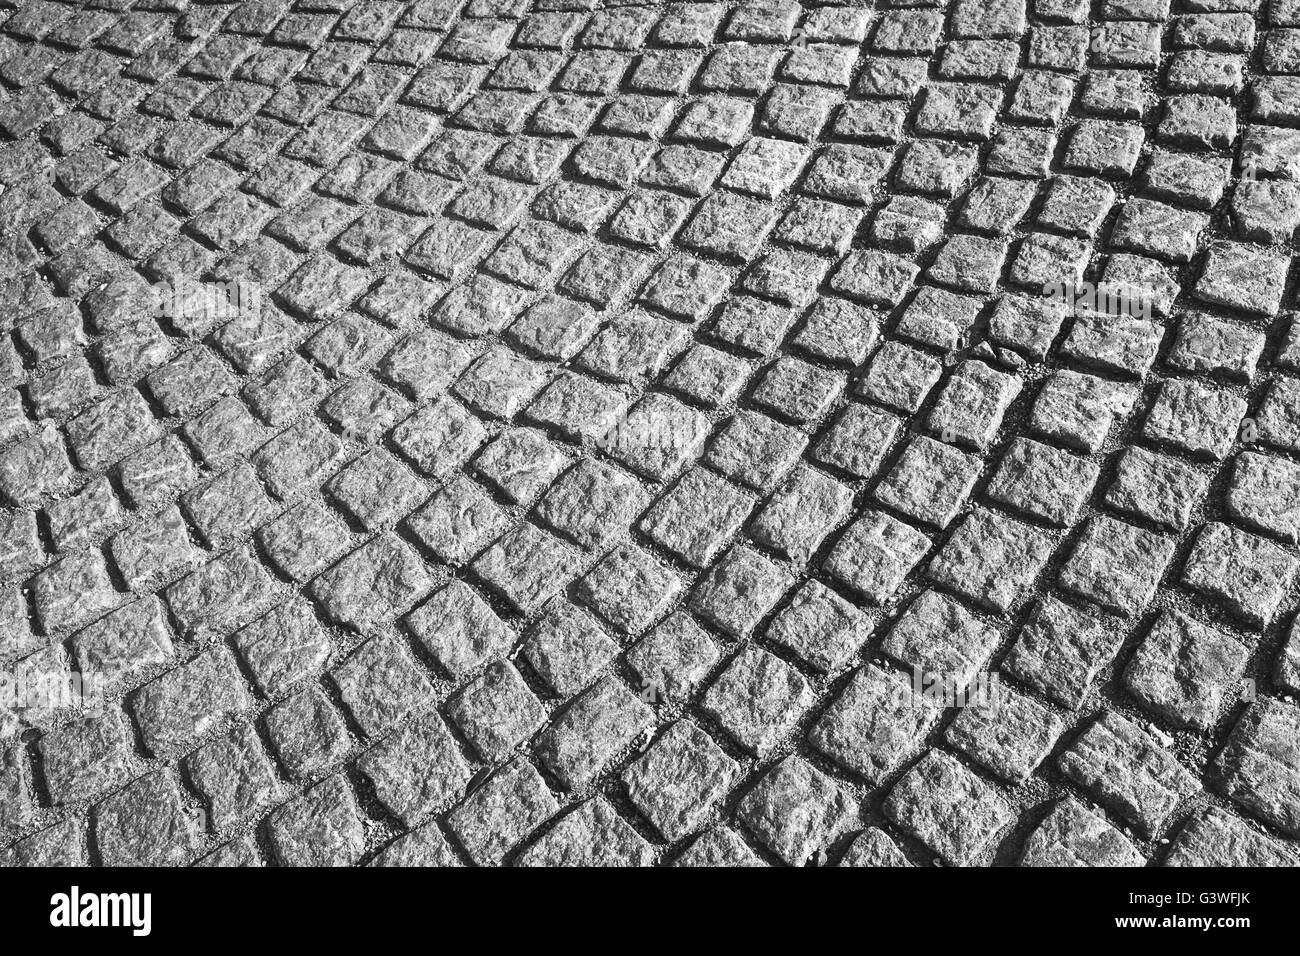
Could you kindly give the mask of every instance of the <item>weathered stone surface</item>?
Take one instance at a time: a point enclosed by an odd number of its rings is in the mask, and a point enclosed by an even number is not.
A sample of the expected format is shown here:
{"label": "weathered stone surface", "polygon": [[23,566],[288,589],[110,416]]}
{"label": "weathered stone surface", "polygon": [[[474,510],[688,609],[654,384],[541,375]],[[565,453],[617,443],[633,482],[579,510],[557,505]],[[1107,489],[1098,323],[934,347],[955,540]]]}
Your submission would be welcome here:
{"label": "weathered stone surface", "polygon": [[970,865],[987,851],[996,835],[1012,818],[1011,808],[997,788],[980,778],[953,758],[937,750],[931,750],[894,786],[885,802],[885,813],[895,823],[915,836],[944,859],[956,865]]}
{"label": "weathered stone surface", "polygon": [[1167,749],[1142,727],[1112,711],[1092,724],[1058,760],[1062,772],[1149,837],[1158,833],[1178,803],[1196,789],[1196,780]]}
{"label": "weathered stone surface", "polygon": [[740,819],[766,846],[791,866],[803,865],[813,853],[826,846],[852,824],[855,807],[852,800],[836,782],[799,757],[788,757],[771,769],[742,800],[738,810]]}
{"label": "weathered stone surface", "polygon": [[[1300,216],[1300,11],[1295,1],[971,0],[872,5],[474,0],[211,4],[99,0],[88,8],[30,0],[5,7],[0,53],[0,692],[37,674],[106,698],[0,700],[0,858],[26,863],[125,860],[229,866],[295,863],[756,865],[761,863],[1136,862],[1093,810],[1056,802],[1061,778],[1116,825],[1140,817],[1142,861],[1270,864],[1295,852],[1284,771],[1288,755],[1232,721],[1300,694],[1295,547],[1300,541],[1300,332],[1293,261]],[[768,776],[797,760],[854,789],[871,824],[820,825],[825,792]],[[1005,705],[934,718],[884,690],[935,703],[993,683]],[[979,792],[970,807],[946,809],[923,774]],[[1146,714],[1177,743],[1101,731]],[[903,778],[908,824],[878,816]],[[1199,786],[1218,809],[1170,804]],[[1005,819],[983,787],[1008,790]]]}
{"label": "weathered stone surface", "polygon": [[1144,859],[1128,838],[1097,813],[1070,796],[1056,805],[1026,841],[1019,865],[1030,867],[1131,867],[1144,865]]}
{"label": "weathered stone surface", "polygon": [[1265,698],[1246,711],[1233,729],[1226,746],[1216,761],[1223,792],[1250,812],[1293,837],[1300,833],[1300,748],[1297,744],[1300,713],[1294,706]]}

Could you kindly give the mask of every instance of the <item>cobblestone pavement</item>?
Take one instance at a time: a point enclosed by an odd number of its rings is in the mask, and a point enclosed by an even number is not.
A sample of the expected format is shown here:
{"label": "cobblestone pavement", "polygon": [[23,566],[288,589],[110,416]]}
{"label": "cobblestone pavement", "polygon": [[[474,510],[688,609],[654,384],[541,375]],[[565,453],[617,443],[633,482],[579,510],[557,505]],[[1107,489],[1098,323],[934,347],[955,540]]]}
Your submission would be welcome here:
{"label": "cobblestone pavement", "polygon": [[[0,11],[0,323],[0,670],[0,851],[10,864],[889,864],[1295,864],[1300,844],[1300,631],[1295,625],[1300,514],[1300,322],[1294,320],[1300,191],[1300,0],[884,0],[872,6],[528,0],[36,1]],[[968,685],[998,705],[957,707]]]}

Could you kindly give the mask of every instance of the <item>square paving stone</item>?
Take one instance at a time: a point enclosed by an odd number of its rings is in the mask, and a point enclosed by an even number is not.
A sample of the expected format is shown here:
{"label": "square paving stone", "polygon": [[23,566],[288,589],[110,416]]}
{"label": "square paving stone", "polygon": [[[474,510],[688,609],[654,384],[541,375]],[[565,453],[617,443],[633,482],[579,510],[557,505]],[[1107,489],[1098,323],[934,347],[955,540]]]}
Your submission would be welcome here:
{"label": "square paving stone", "polygon": [[884,603],[896,592],[908,573],[928,551],[931,543],[928,537],[905,523],[882,513],[868,512],[861,517],[843,534],[827,556],[824,567],[835,580],[876,604]]}
{"label": "square paving stone", "polygon": [[1227,702],[1233,699],[1247,660],[1247,650],[1230,637],[1178,612],[1167,611],[1162,614],[1130,661],[1124,673],[1124,685],[1147,709],[1176,725],[1204,731],[1213,725]]}
{"label": "square paving stone", "polygon": [[701,468],[694,468],[689,471],[664,495],[652,506],[641,522],[641,527],[654,542],[695,567],[703,567],[710,563],[726,542],[736,533],[754,505],[752,497],[711,472]]}
{"label": "square paving stone", "polygon": [[1201,313],[1188,313],[1181,318],[1177,338],[1167,360],[1171,366],[1191,373],[1205,373],[1238,381],[1249,381],[1254,375],[1265,345],[1264,334],[1256,329],[1219,320]]}
{"label": "square paving stone", "polygon": [[847,769],[861,775],[872,785],[881,783],[923,747],[925,737],[941,716],[942,707],[931,698],[919,693],[911,676],[902,671],[886,671],[868,663],[857,672],[809,731],[808,740],[813,747]]}
{"label": "square paving stone", "polygon": [[1300,466],[1286,458],[1244,451],[1236,460],[1227,494],[1227,509],[1235,519],[1253,529],[1273,535],[1293,544],[1300,540]]}
{"label": "square paving stone", "polygon": [[1218,522],[1212,522],[1203,526],[1188,557],[1182,580],[1187,586],[1224,602],[1231,613],[1258,629],[1267,628],[1291,586],[1300,563],[1281,547],[1255,535]]}
{"label": "square paving stone", "polygon": [[1215,763],[1222,792],[1251,813],[1292,837],[1300,836],[1300,803],[1297,799],[1297,787],[1300,783],[1300,750],[1296,747],[1300,736],[1300,712],[1295,707],[1266,698],[1249,708],[1235,726],[1224,749]]}
{"label": "square paving stone", "polygon": [[980,510],[968,516],[930,563],[927,576],[940,584],[995,612],[1005,613],[1028,591],[1057,543],[1048,533],[992,512]]}
{"label": "square paving stone", "polygon": [[684,612],[679,611],[674,613],[625,654],[627,663],[640,682],[638,689],[646,703],[680,703],[691,696],[719,659],[721,653],[709,635]]}
{"label": "square paving stone", "polygon": [[978,675],[1001,639],[998,631],[978,618],[955,600],[928,589],[914,600],[894,624],[881,645],[881,651],[911,670],[912,676],[924,686],[936,686],[955,693],[962,693]]}
{"label": "square paving stone", "polygon": [[840,859],[837,865],[843,867],[907,867],[912,865],[908,859],[892,838],[877,828],[871,828],[858,835]]}
{"label": "square paving stone", "polygon": [[[1150,368],[1156,357],[1164,331],[1160,325],[1146,318],[1132,317],[1131,312],[1141,316],[1147,310],[1158,315],[1169,311],[1163,297],[1168,291],[1171,300],[1178,287],[1166,290],[1167,276],[1148,266],[1153,261],[1118,254],[1109,258],[1104,282],[1092,295],[1097,307],[1119,313],[1085,312],[1077,317],[1062,348],[1062,354],[1089,369],[1126,378],[1140,377]],[[1085,297],[1081,304],[1090,304]]]}
{"label": "square paving stone", "polygon": [[384,636],[370,640],[332,671],[332,677],[339,690],[341,700],[366,735],[373,738],[382,735],[402,720],[404,716],[419,708],[432,692],[432,684],[421,668],[417,667],[396,637]]}
{"label": "square paving stone", "polygon": [[619,650],[618,645],[602,631],[591,617],[562,599],[554,602],[531,629],[522,647],[523,655],[536,673],[560,698],[567,698],[585,689]]}
{"label": "square paving stone", "polygon": [[1091,461],[1030,439],[1018,438],[1011,444],[985,492],[992,499],[1015,510],[1057,526],[1072,525],[1091,492],[1100,472],[1100,467]]}
{"label": "square paving stone", "polygon": [[448,826],[475,862],[481,865],[495,865],[535,828],[553,815],[559,808],[557,801],[535,768],[525,758],[519,758],[497,771],[448,816]]}
{"label": "square paving stone", "polygon": [[649,866],[653,859],[653,848],[627,822],[623,820],[603,797],[597,796],[565,816],[538,840],[520,854],[516,865],[543,867],[594,867]]}
{"label": "square paving stone", "polygon": [[765,615],[770,611],[793,582],[789,572],[747,547],[738,544],[725,554],[697,587],[691,599],[691,608],[705,619],[733,637],[742,638],[748,635]]}
{"label": "square paving stone", "polygon": [[248,725],[241,725],[229,734],[198,749],[186,758],[185,765],[191,779],[205,798],[214,828],[220,831],[261,811],[280,795],[280,786],[273,768],[255,731]]}
{"label": "square paving stone", "polygon": [[1058,761],[1061,771],[1104,805],[1134,825],[1144,836],[1152,837],[1160,833],[1170,815],[1182,800],[1199,789],[1197,781],[1168,749],[1139,725],[1115,712],[1108,712],[1094,723],[1061,755]]}
{"label": "square paving stone", "polygon": [[186,806],[179,787],[171,773],[161,770],[140,778],[96,806],[94,824],[95,843],[106,866],[175,866],[185,864],[193,858],[202,840],[203,815]]}
{"label": "square paving stone", "polygon": [[810,665],[823,672],[835,671],[865,640],[870,626],[867,618],[850,603],[830,589],[815,581],[808,581],[797,592],[789,605],[776,616],[766,632],[768,639],[789,649]]}
{"label": "square paving stone", "polygon": [[483,758],[491,762],[502,760],[513,750],[536,733],[546,723],[547,711],[510,662],[496,661],[489,664],[482,674],[470,682],[448,701],[447,710],[449,717]]}
{"label": "square paving stone", "polygon": [[584,787],[636,738],[655,724],[654,715],[647,705],[631,693],[617,678],[610,676],[601,680],[569,706],[538,738],[537,751],[541,759],[567,789],[575,791]]}
{"label": "square paving stone", "polygon": [[682,587],[677,577],[643,550],[629,543],[617,547],[607,555],[577,584],[576,597],[621,632],[633,634],[639,633],[661,616],[676,599]]}
{"label": "square paving stone", "polygon": [[301,599],[292,599],[235,634],[234,643],[242,661],[260,691],[268,697],[279,697],[289,688],[323,669],[332,655],[332,646],[326,633],[307,602]]}
{"label": "square paving stone", "polygon": [[1025,781],[1048,755],[1065,726],[1064,720],[1052,708],[1013,688],[998,682],[988,688],[985,699],[966,702],[945,734],[945,740],[995,775],[1014,784]]}
{"label": "square paving stone", "polygon": [[851,404],[843,410],[813,450],[813,455],[819,462],[845,472],[854,477],[871,477],[885,457],[899,426],[899,419],[862,405]]}
{"label": "square paving stone", "polygon": [[252,706],[252,700],[225,648],[216,647],[147,684],[132,701],[132,709],[146,746],[155,755],[169,755],[213,729],[222,719]]}
{"label": "square paving stone", "polygon": [[942,374],[942,363],[925,353],[893,341],[885,343],[877,353],[859,387],[860,394],[874,401],[910,414],[918,410]]}
{"label": "square paving stone", "polygon": [[1164,866],[1296,866],[1298,858],[1291,848],[1259,832],[1240,819],[1216,807],[1209,807],[1185,826],[1174,839]]}
{"label": "square paving stone", "polygon": [[441,832],[436,822],[431,822],[397,838],[378,854],[368,865],[376,867],[460,867],[461,862]]}
{"label": "square paving stone", "polygon": [[791,756],[778,763],[742,800],[738,808],[739,818],[767,847],[791,866],[802,866],[813,853],[826,847],[853,824],[856,807],[853,798],[835,781],[798,756]]}
{"label": "square paving stone", "polygon": [[666,730],[646,751],[623,772],[622,779],[632,802],[667,840],[675,842],[701,829],[733,785],[740,769],[738,764],[724,753],[706,733],[687,721],[678,721]]}
{"label": "square paving stone", "polygon": [[548,440],[541,431],[521,428],[507,428],[486,444],[473,461],[473,469],[512,504],[528,505],[549,486],[568,464],[569,460],[560,447]]}
{"label": "square paving stone", "polygon": [[527,614],[539,607],[565,584],[574,571],[571,551],[558,539],[525,521],[495,543],[471,564],[471,568],[493,591],[498,593],[521,613]]}
{"label": "square paving stone", "polygon": [[1127,414],[1137,396],[1132,388],[1093,376],[1066,370],[1055,372],[1045,383],[1031,411],[1030,426],[1034,431],[1083,452],[1094,453],[1100,450],[1116,419]]}
{"label": "square paving stone", "polygon": [[471,587],[460,581],[451,581],[405,618],[406,624],[428,654],[455,679],[463,677],[493,657],[505,654],[515,641],[515,634]]}
{"label": "square paving stone", "polygon": [[1144,425],[1143,434],[1154,441],[1172,445],[1198,457],[1222,458],[1227,454],[1236,438],[1247,409],[1246,402],[1236,394],[1188,380],[1172,380],[1164,383]]}
{"label": "square paving stone", "polygon": [[379,741],[357,760],[357,769],[372,785],[381,804],[398,819],[409,826],[431,813],[442,809],[459,797],[470,777],[470,769],[460,754],[457,744],[436,712],[430,711],[415,718],[404,727]]}
{"label": "square paving stone", "polygon": [[82,672],[94,674],[101,683],[101,690],[107,692],[135,681],[152,667],[170,662],[176,652],[166,624],[166,613],[157,597],[147,597],[117,609],[74,635],[71,640],[72,651]]}
{"label": "square paving stone", "polygon": [[769,493],[794,463],[807,443],[807,436],[800,431],[756,412],[743,410],[717,432],[704,456],[704,460],[729,478],[758,492]]}
{"label": "square paving stone", "polygon": [[35,744],[49,794],[55,806],[73,804],[95,798],[121,786],[138,772],[132,743],[127,736],[130,732],[116,712],[110,710],[103,715],[74,721],[45,733]]}
{"label": "square paving stone", "polygon": [[1137,867],[1144,866],[1146,861],[1130,840],[1103,817],[1073,797],[1068,797],[1060,801],[1027,839],[1020,861],[1020,866],[1039,867]]}
{"label": "square paving stone", "polygon": [[1193,509],[1205,492],[1208,483],[1206,477],[1194,467],[1169,456],[1160,455],[1139,447],[1133,447],[1125,450],[1117,466],[1115,480],[1107,490],[1105,497],[1106,504],[1117,511],[1145,519],[1176,531],[1182,531],[1188,527]]}
{"label": "square paving stone", "polygon": [[931,750],[891,790],[883,806],[886,816],[917,838],[940,857],[958,866],[972,864],[985,853],[998,833],[1013,818],[1013,811],[999,790],[941,751]]}
{"label": "square paving stone", "polygon": [[961,364],[945,385],[927,420],[928,429],[933,434],[942,436],[945,442],[955,442],[981,449],[985,448],[992,442],[1012,401],[1020,391],[1021,383],[1016,377],[998,372],[981,362],[968,361]]}
{"label": "square paving stone", "polygon": [[655,393],[644,398],[630,409],[625,416],[614,421],[610,430],[598,440],[599,446],[640,475],[655,481],[670,480],[698,456],[708,435],[709,423],[703,415],[673,398]]}
{"label": "square paving stone", "polygon": [[760,511],[751,525],[750,533],[755,541],[785,557],[801,562],[805,561],[816,551],[827,534],[848,515],[853,493],[845,486],[812,468],[797,469]]}
{"label": "square paving stone", "polygon": [[372,539],[315,579],[310,586],[310,592],[323,606],[329,618],[364,632],[375,629],[381,622],[404,613],[432,589],[433,580],[427,568],[411,546],[390,531]]}
{"label": "square paving stone", "polygon": [[[1300,407],[1300,382],[1290,378],[1278,377],[1271,384],[1258,410],[1255,431],[1264,442],[1289,451],[1300,449],[1300,421],[1297,417],[1297,411]],[[1243,431],[1243,438],[1250,437],[1249,425]]]}
{"label": "square paving stone", "polygon": [[1003,662],[1006,671],[1063,706],[1078,708],[1098,675],[1114,657],[1123,641],[1123,633],[1118,629],[1116,621],[1089,611],[1080,610],[1053,597],[1046,597],[1036,604]]}
{"label": "square paving stone", "polygon": [[1262,250],[1250,245],[1224,242],[1211,246],[1193,294],[1206,302],[1265,316],[1276,316],[1280,308],[1289,262],[1287,256]]}
{"label": "square paving stone", "polygon": [[956,516],[972,489],[981,467],[979,461],[946,444],[918,435],[907,446],[898,462],[874,492],[875,499],[883,504],[921,522],[941,529],[947,527]]}
{"label": "square paving stone", "polygon": [[327,778],[312,789],[283,805],[272,814],[268,825],[271,845],[279,861],[285,866],[346,866],[356,863],[364,851],[364,825],[354,797],[343,776],[338,774]]}
{"label": "square paving stone", "polygon": [[677,867],[762,867],[767,865],[757,855],[735,832],[723,826],[715,826],[696,839],[687,850],[671,864]]}
{"label": "square paving stone", "polygon": [[1174,540],[1107,517],[1092,518],[1061,572],[1059,582],[1063,589],[1096,602],[1106,609],[1132,615],[1139,614],[1152,598],[1174,550]]}
{"label": "square paving stone", "polygon": [[624,532],[634,517],[645,508],[647,497],[640,485],[628,473],[602,463],[585,460],[560,477],[538,504],[537,516],[582,548],[593,548]]}
{"label": "square paving stone", "polygon": [[769,754],[792,729],[804,711],[813,704],[814,697],[806,681],[795,669],[766,651],[753,645],[745,645],[706,692],[701,702],[702,710],[742,747],[760,758]]}

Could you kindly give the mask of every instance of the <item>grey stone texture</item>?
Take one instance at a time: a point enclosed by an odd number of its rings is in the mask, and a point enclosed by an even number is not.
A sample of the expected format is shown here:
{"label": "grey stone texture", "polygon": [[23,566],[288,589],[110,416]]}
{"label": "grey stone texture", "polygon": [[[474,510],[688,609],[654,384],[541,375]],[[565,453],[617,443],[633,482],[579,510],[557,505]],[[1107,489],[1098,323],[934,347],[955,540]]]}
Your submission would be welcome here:
{"label": "grey stone texture", "polygon": [[0,683],[32,692],[0,700],[0,859],[20,864],[301,865],[1280,865],[1300,853],[1300,573],[1299,13],[1293,0],[867,2],[598,0],[11,1],[0,11]]}

